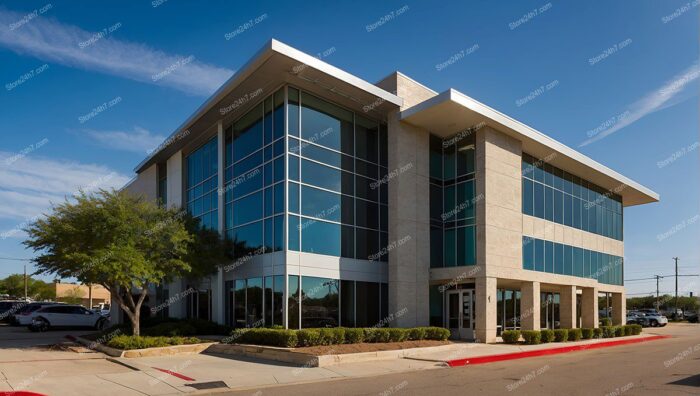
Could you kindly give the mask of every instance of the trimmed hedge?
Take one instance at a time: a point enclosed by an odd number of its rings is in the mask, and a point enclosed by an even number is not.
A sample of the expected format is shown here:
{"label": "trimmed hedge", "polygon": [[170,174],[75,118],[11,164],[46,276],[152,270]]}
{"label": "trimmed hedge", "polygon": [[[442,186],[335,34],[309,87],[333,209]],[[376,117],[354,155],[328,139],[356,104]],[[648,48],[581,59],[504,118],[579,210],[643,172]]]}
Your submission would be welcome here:
{"label": "trimmed hedge", "polygon": [[509,344],[513,344],[518,343],[521,335],[521,332],[518,330],[506,330],[502,332],[501,336],[504,342],[505,343]]}
{"label": "trimmed hedge", "polygon": [[568,340],[568,329],[555,329],[554,331],[555,341],[558,342],[564,342]]}
{"label": "trimmed hedge", "polygon": [[611,326],[601,326],[602,333],[602,337],[605,338],[614,338],[616,334],[615,329],[615,327]]}
{"label": "trimmed hedge", "polygon": [[600,339],[598,338],[602,338],[603,331],[602,328],[598,327],[600,328],[594,328],[593,330],[594,334],[593,338]]}
{"label": "trimmed hedge", "polygon": [[585,329],[581,329],[583,339],[592,339],[594,336],[594,329],[588,328],[583,328]]}
{"label": "trimmed hedge", "polygon": [[607,318],[603,318],[599,320],[600,324],[601,327],[605,327],[612,326],[612,322],[611,319],[606,317]]}
{"label": "trimmed hedge", "polygon": [[525,331],[521,331],[522,336],[525,341],[526,344],[532,345],[539,344],[541,339],[541,332],[537,330],[523,330]]}
{"label": "trimmed hedge", "polygon": [[625,336],[625,330],[623,326],[614,326],[615,334],[616,337],[620,337]]}
{"label": "trimmed hedge", "polygon": [[541,330],[541,342],[544,343],[548,343],[552,342],[555,338],[555,334],[553,330],[549,329],[545,329]]}
{"label": "trimmed hedge", "polygon": [[569,329],[568,332],[568,340],[571,341],[579,341],[582,337],[582,329],[576,328],[574,329]]}
{"label": "trimmed hedge", "polygon": [[287,347],[303,347],[323,345],[354,344],[365,342],[370,343],[399,342],[407,340],[447,340],[451,334],[448,329],[433,327],[412,328],[408,329],[400,328],[347,328],[337,327],[335,328],[312,328],[297,330],[263,328],[237,329],[232,332],[230,336],[222,342],[264,345]]}
{"label": "trimmed hedge", "polygon": [[107,342],[107,346],[118,349],[124,350],[141,349],[159,347],[164,347],[177,345],[194,344],[200,343],[203,341],[194,337],[156,337],[142,336],[120,335],[112,338]]}
{"label": "trimmed hedge", "polygon": [[[360,343],[364,342],[364,330],[361,328],[345,328],[345,343],[349,344],[353,344]],[[424,337],[424,332],[423,335]]]}
{"label": "trimmed hedge", "polygon": [[642,330],[642,326],[638,324],[631,324],[625,326],[631,329],[631,335],[637,335],[641,334]]}
{"label": "trimmed hedge", "polygon": [[425,339],[426,335],[426,331],[425,328],[421,327],[415,327],[417,328],[413,328],[407,329],[407,334],[408,340],[420,340]]}

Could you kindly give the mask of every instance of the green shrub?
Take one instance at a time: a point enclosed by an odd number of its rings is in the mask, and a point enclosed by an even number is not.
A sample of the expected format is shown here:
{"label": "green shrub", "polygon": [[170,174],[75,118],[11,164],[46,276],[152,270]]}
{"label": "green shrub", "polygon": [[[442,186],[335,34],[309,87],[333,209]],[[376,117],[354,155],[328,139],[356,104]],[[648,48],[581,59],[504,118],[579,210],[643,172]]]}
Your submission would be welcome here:
{"label": "green shrub", "polygon": [[449,339],[450,335],[450,330],[440,327],[425,327],[425,340],[438,340],[443,341]]}
{"label": "green shrub", "polygon": [[107,342],[107,346],[118,349],[127,350],[170,346],[201,343],[202,341],[193,337],[160,337],[138,336],[119,335],[112,338]]}
{"label": "green shrub", "polygon": [[296,347],[298,342],[297,333],[293,330],[280,330],[261,328],[250,328],[248,329],[238,329],[233,331],[230,343],[238,343],[264,345],[284,347]]}
{"label": "green shrub", "polygon": [[593,338],[600,339],[598,338],[602,338],[603,333],[603,329],[599,327],[600,328],[594,328],[593,331],[594,335]]}
{"label": "green shrub", "polygon": [[555,337],[554,331],[550,329],[544,329],[540,331],[541,333],[541,342],[544,343],[549,343],[553,341],[554,341]]}
{"label": "green shrub", "polygon": [[606,317],[607,318],[604,318],[600,319],[600,326],[603,327],[607,327],[612,325],[612,323],[611,319]]}
{"label": "green shrub", "polygon": [[582,337],[582,329],[576,328],[574,329],[569,329],[568,334],[568,340],[571,341],[579,341]]}
{"label": "green shrub", "polygon": [[637,335],[641,334],[642,330],[642,326],[638,324],[632,324],[627,326],[632,329],[632,331],[631,335]]}
{"label": "green shrub", "polygon": [[590,339],[594,337],[594,329],[586,328],[582,329],[581,328],[582,334],[582,338],[585,339]]}
{"label": "green shrub", "polygon": [[365,336],[365,342],[372,343],[382,343],[389,342],[389,333],[388,329],[384,328],[364,328]]}
{"label": "green shrub", "polygon": [[316,346],[321,344],[321,335],[319,329],[304,329],[296,331],[297,339],[297,345],[300,347]]}
{"label": "green shrub", "polygon": [[323,328],[319,329],[320,341],[319,339],[320,345],[335,345],[344,343],[345,337],[345,329],[340,327],[334,328]]}
{"label": "green shrub", "polygon": [[625,329],[621,326],[614,326],[615,336],[616,337],[621,337],[625,335]]}
{"label": "green shrub", "polygon": [[407,329],[401,328],[390,328],[388,329],[387,329],[389,333],[389,342],[401,342],[406,340],[408,335]]}
{"label": "green shrub", "polygon": [[519,330],[506,330],[501,333],[501,336],[504,343],[511,344],[513,344],[518,343],[520,338],[521,334]]}
{"label": "green shrub", "polygon": [[360,328],[345,328],[345,343],[350,344],[362,343],[364,340],[364,329]]}
{"label": "green shrub", "polygon": [[601,327],[602,333],[602,337],[605,338],[614,338],[615,336],[615,328],[612,326],[603,326]]}
{"label": "green shrub", "polygon": [[425,339],[426,335],[426,333],[425,328],[421,327],[415,327],[417,328],[413,328],[407,329],[407,339],[410,340],[421,340]]}
{"label": "green shrub", "polygon": [[563,342],[568,341],[568,329],[555,329],[554,331],[555,341],[558,342]]}
{"label": "green shrub", "polygon": [[525,341],[526,344],[532,345],[539,344],[541,339],[541,332],[537,330],[523,330],[525,331],[521,331],[522,336]]}

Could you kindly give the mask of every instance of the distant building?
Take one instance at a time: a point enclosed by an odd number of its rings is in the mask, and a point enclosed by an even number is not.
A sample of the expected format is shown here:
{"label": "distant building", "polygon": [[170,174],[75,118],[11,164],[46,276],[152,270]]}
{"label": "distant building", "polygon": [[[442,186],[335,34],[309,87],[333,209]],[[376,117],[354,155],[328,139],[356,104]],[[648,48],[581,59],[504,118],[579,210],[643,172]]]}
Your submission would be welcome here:
{"label": "distant building", "polygon": [[[81,300],[75,302],[88,308],[101,303],[109,303],[111,296],[109,291],[101,285],[92,285],[91,287],[82,284],[68,283],[54,283],[57,301],[68,302],[74,302],[73,299],[78,298]],[[92,302],[89,300],[92,296]]]}

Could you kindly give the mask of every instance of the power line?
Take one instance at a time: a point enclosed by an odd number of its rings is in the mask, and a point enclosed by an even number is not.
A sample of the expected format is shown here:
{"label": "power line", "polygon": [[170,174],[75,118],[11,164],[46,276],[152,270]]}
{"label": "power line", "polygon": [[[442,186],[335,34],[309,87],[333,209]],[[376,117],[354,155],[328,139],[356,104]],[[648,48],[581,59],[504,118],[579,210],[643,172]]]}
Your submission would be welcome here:
{"label": "power line", "polygon": [[23,261],[32,261],[32,259],[25,258],[21,258],[5,257],[0,257],[0,260],[6,260]]}

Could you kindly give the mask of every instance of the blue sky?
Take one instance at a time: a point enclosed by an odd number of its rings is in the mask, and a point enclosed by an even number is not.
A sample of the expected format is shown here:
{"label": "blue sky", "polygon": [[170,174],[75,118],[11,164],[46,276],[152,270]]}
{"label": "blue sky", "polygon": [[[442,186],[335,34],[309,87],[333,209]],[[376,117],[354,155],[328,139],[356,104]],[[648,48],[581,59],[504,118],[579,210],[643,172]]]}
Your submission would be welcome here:
{"label": "blue sky", "polygon": [[[439,92],[452,87],[539,130],[661,194],[662,202],[625,210],[626,279],[673,274],[671,257],[680,256],[681,273],[700,273],[700,154],[698,124],[698,25],[699,1],[480,1],[453,2],[355,1],[342,5],[326,1],[284,2],[255,2],[158,0],[122,2],[12,1],[0,1],[0,174],[0,258],[31,258],[22,245],[22,225],[79,188],[122,186],[133,174],[133,167],[191,114],[213,91],[272,37],[313,55],[332,49],[324,60],[373,83],[397,69]],[[0,259],[0,277],[22,270],[23,261]],[[655,281],[628,282],[629,294],[654,291]],[[681,278],[680,291],[700,294],[700,278]],[[673,281],[670,277],[661,282],[661,292],[673,291]]]}

